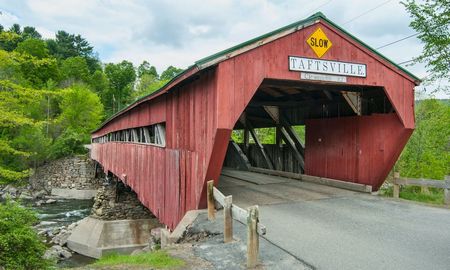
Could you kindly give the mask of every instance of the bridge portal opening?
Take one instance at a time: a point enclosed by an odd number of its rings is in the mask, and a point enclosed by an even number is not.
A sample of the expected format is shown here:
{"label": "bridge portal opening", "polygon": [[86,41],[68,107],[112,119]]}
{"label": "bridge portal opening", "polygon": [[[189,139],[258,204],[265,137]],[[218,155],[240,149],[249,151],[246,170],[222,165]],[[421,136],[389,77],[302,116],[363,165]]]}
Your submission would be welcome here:
{"label": "bridge portal opening", "polygon": [[[247,171],[255,168],[304,174],[308,167],[308,151],[316,151],[314,144],[321,143],[322,138],[312,137],[311,129],[320,119],[354,119],[359,116],[368,116],[378,114],[391,114],[395,112],[394,108],[385,93],[383,87],[377,86],[366,86],[310,81],[295,81],[271,79],[265,79],[262,83],[236,123],[231,136],[222,170],[232,169]],[[336,151],[344,155],[346,145],[330,145],[342,150]],[[330,129],[340,129],[340,126],[332,125]],[[325,158],[319,162],[327,162]],[[340,144],[336,140],[333,144]],[[355,145],[350,145],[346,147],[355,147]],[[346,149],[351,152],[355,149]],[[344,129],[342,135],[346,134]]]}

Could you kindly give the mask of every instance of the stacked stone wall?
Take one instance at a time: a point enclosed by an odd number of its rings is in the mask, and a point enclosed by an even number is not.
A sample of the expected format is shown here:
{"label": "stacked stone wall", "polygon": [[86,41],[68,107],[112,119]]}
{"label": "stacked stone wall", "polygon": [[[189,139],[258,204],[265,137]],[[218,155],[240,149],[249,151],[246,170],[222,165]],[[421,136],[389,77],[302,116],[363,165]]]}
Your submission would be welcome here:
{"label": "stacked stone wall", "polygon": [[54,188],[86,190],[93,190],[99,188],[101,185],[101,180],[95,178],[95,169],[94,162],[86,156],[74,156],[52,161],[37,168],[34,173],[30,178],[31,187],[35,190],[45,189],[45,190],[49,191]]}
{"label": "stacked stone wall", "polygon": [[114,177],[114,180],[108,185],[103,186],[97,190],[97,193],[94,199],[94,204],[91,212],[91,216],[102,220],[111,220],[134,219],[143,219],[154,218],[154,215],[139,201],[135,192]]}

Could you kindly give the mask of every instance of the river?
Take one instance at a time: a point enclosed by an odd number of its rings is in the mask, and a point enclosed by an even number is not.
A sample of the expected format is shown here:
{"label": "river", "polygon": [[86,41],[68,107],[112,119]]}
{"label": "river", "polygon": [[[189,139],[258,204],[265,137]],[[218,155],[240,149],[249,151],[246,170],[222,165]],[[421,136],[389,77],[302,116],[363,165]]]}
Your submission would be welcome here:
{"label": "river", "polygon": [[[44,229],[49,230],[63,226],[66,226],[83,218],[89,215],[91,209],[93,204],[93,200],[72,200],[58,199],[56,203],[50,204],[44,204],[40,206],[31,206],[32,209],[38,213],[38,216],[41,222],[37,227],[39,229]],[[86,265],[95,261],[94,259],[74,253],[73,256],[68,260],[62,261],[58,263],[58,267],[63,268],[78,267]]]}

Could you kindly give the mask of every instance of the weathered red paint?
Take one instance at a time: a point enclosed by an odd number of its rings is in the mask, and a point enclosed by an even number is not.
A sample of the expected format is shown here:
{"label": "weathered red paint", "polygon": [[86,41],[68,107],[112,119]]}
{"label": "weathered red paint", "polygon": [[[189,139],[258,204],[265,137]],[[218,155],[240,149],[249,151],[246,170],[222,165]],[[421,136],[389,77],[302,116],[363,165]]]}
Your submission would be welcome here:
{"label": "weathered red paint", "polygon": [[395,114],[378,114],[380,115],[307,120],[306,127],[306,141],[305,154],[306,164],[305,173],[312,175],[371,185],[376,191],[381,185],[400,154],[412,132],[412,129],[405,129],[401,122]]}
{"label": "weathered red paint", "polygon": [[[299,73],[288,70],[288,56],[316,57],[305,41],[319,25],[334,44],[322,59],[363,63],[367,64],[368,78],[348,77],[348,84],[359,85],[382,86],[395,109],[395,114],[329,119],[311,120],[307,122],[306,173],[350,181],[370,184],[378,188],[395,161],[414,128],[413,95],[414,80],[402,71],[325,22],[321,21],[313,25],[246,52],[223,61],[206,70],[193,69],[156,95],[143,99],[118,115],[92,134],[94,138],[116,130],[147,125],[166,121],[166,148],[128,143],[92,144],[92,158],[101,163],[106,171],[110,171],[120,177],[126,174],[126,181],[138,194],[140,199],[161,221],[173,229],[187,211],[204,206],[206,180],[218,180],[231,131],[263,80],[267,78],[286,80],[299,80]],[[318,137],[323,137],[323,143],[316,143]]]}

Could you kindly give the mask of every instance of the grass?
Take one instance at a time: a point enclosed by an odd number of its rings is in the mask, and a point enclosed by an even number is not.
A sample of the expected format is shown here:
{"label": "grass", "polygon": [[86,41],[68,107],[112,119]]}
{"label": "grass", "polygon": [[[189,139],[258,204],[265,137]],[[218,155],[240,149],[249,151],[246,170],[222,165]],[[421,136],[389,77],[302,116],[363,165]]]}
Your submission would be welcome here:
{"label": "grass", "polygon": [[115,253],[112,253],[104,256],[97,261],[91,266],[98,267],[111,266],[122,265],[122,266],[126,265],[141,266],[157,268],[171,268],[184,265],[184,261],[180,259],[172,257],[163,251],[154,251],[156,252],[151,252],[134,255],[123,255]]}
{"label": "grass", "polygon": [[[400,191],[400,198],[408,200],[439,205],[444,205],[444,194],[442,189],[436,189],[430,188],[428,193],[422,193],[419,187],[402,187]],[[383,196],[392,197],[393,195],[393,187],[388,187],[390,188],[383,189],[381,193]]]}
{"label": "grass", "polygon": [[419,191],[415,190],[405,190],[400,192],[400,198],[402,198],[408,200],[416,201],[421,202],[442,205],[444,200],[444,196],[443,192],[435,191],[430,191],[430,193],[429,194],[425,193],[421,193],[419,189]]}

